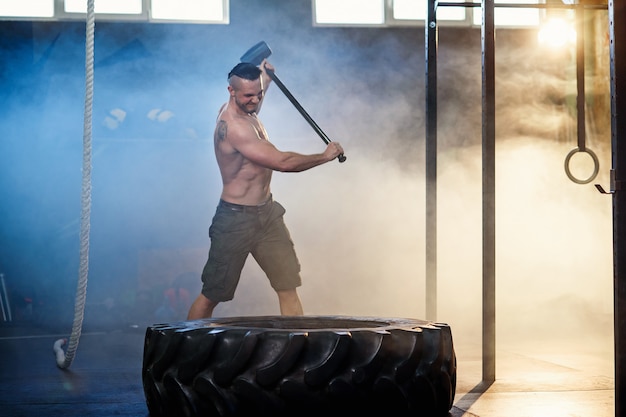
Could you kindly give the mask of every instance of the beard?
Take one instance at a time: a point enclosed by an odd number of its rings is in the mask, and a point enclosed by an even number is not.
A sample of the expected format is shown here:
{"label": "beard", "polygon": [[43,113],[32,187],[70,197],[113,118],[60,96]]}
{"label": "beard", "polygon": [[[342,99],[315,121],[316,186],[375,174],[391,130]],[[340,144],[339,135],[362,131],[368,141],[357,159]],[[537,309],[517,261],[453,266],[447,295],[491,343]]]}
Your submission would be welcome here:
{"label": "beard", "polygon": [[247,103],[243,103],[239,101],[235,98],[235,101],[238,107],[244,112],[249,114],[256,113],[256,112],[258,108],[258,104]]}

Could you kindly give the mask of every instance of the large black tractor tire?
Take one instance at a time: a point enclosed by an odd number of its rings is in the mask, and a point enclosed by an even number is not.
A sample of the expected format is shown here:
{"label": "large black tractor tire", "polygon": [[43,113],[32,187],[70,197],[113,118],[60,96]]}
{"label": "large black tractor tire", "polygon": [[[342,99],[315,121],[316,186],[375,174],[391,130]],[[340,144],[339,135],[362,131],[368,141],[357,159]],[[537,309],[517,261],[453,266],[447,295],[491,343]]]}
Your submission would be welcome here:
{"label": "large black tractor tire", "polygon": [[415,416],[431,417],[448,416],[454,400],[456,385],[456,359],[450,327],[446,324],[413,319],[330,316],[254,316],[246,317],[216,318],[150,326],[146,330],[142,374],[144,390],[150,417],[233,416],[311,416],[332,417],[344,415],[348,417],[377,414],[392,417]]}

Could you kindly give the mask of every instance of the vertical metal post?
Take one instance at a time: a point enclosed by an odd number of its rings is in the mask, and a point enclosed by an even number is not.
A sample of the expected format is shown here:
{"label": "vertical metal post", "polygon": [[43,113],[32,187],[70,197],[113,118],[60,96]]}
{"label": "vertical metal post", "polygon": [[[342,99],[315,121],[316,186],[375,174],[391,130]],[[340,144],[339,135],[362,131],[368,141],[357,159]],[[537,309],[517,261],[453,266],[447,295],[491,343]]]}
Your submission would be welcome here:
{"label": "vertical metal post", "polygon": [[577,143],[579,151],[585,151],[586,147],[585,106],[586,102],[585,91],[585,20],[584,22],[585,12],[583,7],[577,7],[576,12],[576,40],[577,44],[576,57],[577,91]]}
{"label": "vertical metal post", "polygon": [[626,242],[626,196],[625,192],[626,170],[626,21],[626,3],[621,0],[609,0],[610,63],[611,117],[612,170],[613,210],[614,282],[614,345],[615,367],[615,417],[623,417],[626,412],[626,362],[624,358],[626,346],[626,259],[624,242]]}
{"label": "vertical metal post", "polygon": [[425,27],[425,51],[426,73],[426,115],[425,126],[426,132],[425,153],[426,175],[426,221],[425,230],[426,252],[426,320],[436,320],[437,312],[437,57],[438,35],[435,0],[427,0],[427,23]]}
{"label": "vertical metal post", "polygon": [[481,30],[482,52],[482,187],[483,207],[482,211],[483,229],[483,295],[482,368],[483,381],[492,383],[495,379],[495,363],[496,359],[495,350],[495,277],[495,37],[494,14],[494,0],[482,0],[482,21]]}

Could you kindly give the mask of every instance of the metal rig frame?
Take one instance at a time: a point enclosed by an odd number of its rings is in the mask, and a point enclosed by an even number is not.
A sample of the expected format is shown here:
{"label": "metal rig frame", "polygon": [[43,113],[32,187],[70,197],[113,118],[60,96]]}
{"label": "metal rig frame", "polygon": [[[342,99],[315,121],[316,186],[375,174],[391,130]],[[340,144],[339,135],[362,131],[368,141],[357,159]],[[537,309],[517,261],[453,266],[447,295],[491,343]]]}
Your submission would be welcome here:
{"label": "metal rig frame", "polygon": [[[608,0],[610,47],[611,141],[612,166],[610,190],[604,193],[612,195],[613,219],[614,297],[615,417],[626,415],[626,363],[621,352],[626,353],[626,244],[626,137],[626,5],[624,1]],[[482,0],[480,4],[482,15],[481,33],[482,53],[482,226],[483,235],[482,268],[482,385],[484,390],[496,380],[495,317],[495,87],[495,39],[494,10],[496,6],[511,7],[534,7],[528,4],[508,4],[496,5],[493,0]],[[426,315],[428,320],[435,320],[437,312],[437,123],[437,64],[438,30],[436,11],[438,7],[447,6],[477,7],[475,3],[446,3],[428,0],[425,30],[426,91],[425,144],[426,166]],[[560,7],[599,8],[597,3],[580,0],[570,5],[560,5]],[[554,4],[540,4],[535,7],[559,7]],[[602,193],[601,186],[596,185]]]}

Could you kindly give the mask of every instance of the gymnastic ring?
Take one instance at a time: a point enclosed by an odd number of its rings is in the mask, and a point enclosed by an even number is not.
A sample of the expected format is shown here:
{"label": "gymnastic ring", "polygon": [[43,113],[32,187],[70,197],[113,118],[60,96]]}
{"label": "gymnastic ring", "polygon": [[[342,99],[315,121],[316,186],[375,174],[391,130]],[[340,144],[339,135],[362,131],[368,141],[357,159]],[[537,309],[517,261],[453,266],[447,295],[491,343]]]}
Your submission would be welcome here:
{"label": "gymnastic ring", "polygon": [[[587,148],[584,149],[576,148],[569,152],[564,161],[564,166],[566,174],[571,181],[578,184],[585,184],[589,183],[595,179],[599,171],[599,161],[597,156],[591,149]],[[569,165],[570,165],[570,161],[574,154],[579,152],[583,152],[590,155],[594,163],[594,168],[593,172],[589,178],[582,180],[577,178],[571,173]]]}

